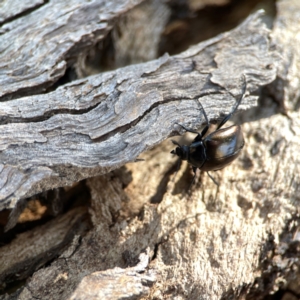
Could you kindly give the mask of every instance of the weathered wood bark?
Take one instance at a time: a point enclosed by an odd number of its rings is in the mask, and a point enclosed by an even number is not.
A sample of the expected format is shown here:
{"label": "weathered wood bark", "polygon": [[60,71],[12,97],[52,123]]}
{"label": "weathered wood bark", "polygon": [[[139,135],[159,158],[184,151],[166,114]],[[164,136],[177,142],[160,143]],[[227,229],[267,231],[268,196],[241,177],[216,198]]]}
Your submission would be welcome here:
{"label": "weathered wood bark", "polygon": [[[216,119],[223,113],[228,113],[237,97],[241,94],[242,88],[241,76],[245,73],[249,92],[274,80],[276,73],[276,57],[269,48],[267,36],[268,32],[259,20],[258,16],[254,16],[235,30],[193,47],[180,55],[172,57],[166,55],[154,61],[139,65],[135,65],[72,82],[46,94],[26,97],[2,103],[0,113],[3,124],[0,128],[0,155],[1,167],[0,180],[1,184],[0,209],[13,207],[18,200],[56,187],[69,185],[84,178],[106,173],[136,159],[140,153],[162,141],[179,130],[174,122],[180,122],[194,128],[199,127],[204,120],[199,111],[196,99],[200,99],[204,107],[212,106],[207,112],[209,119]],[[244,109],[255,102],[255,97],[248,97],[239,108]]]}
{"label": "weathered wood bark", "polygon": [[11,0],[13,1],[3,1],[0,5],[0,23],[2,24],[11,20],[17,17],[18,15],[26,13],[32,9],[37,9],[39,5],[41,5],[46,2],[44,1],[46,0],[35,0],[31,1],[29,0],[20,2],[15,0]]}
{"label": "weathered wood bark", "polygon": [[[155,61],[127,67],[75,81],[44,94],[19,98],[16,90],[15,99],[1,103],[0,111],[3,122],[0,128],[2,173],[1,208],[14,207],[20,199],[51,188],[67,185],[87,177],[107,173],[87,180],[91,195],[89,213],[91,224],[87,218],[86,204],[80,206],[46,224],[20,234],[8,244],[0,248],[0,279],[3,284],[33,275],[20,289],[2,299],[142,299],[180,298],[185,299],[241,299],[247,294],[250,299],[262,299],[263,295],[278,287],[278,280],[287,280],[297,269],[300,185],[298,152],[300,128],[298,102],[290,96],[297,91],[299,55],[293,32],[299,32],[296,15],[300,8],[297,1],[280,1],[270,46],[269,32],[260,20],[261,13],[254,14],[236,29],[193,47],[179,55],[172,57],[166,55]],[[240,109],[249,109],[241,115],[246,144],[241,157],[229,167],[215,174],[221,184],[217,188],[205,174],[200,174],[189,195],[185,194],[191,179],[188,166],[182,166],[173,182],[169,178],[176,168],[176,162],[168,153],[172,147],[171,143],[162,141],[180,131],[175,122],[183,123],[192,128],[199,128],[204,120],[195,100],[200,98],[210,120],[216,120],[221,114],[228,113],[242,89],[241,73],[246,75],[249,93],[274,80],[276,75],[280,85],[267,87],[289,109],[286,115],[277,114],[277,106],[265,92],[257,108],[253,108],[257,96],[247,96]],[[145,150],[159,145],[140,156],[146,160],[108,173],[129,161],[133,161]],[[33,273],[40,266],[50,260],[51,264]],[[281,60],[275,48],[280,49]]]}

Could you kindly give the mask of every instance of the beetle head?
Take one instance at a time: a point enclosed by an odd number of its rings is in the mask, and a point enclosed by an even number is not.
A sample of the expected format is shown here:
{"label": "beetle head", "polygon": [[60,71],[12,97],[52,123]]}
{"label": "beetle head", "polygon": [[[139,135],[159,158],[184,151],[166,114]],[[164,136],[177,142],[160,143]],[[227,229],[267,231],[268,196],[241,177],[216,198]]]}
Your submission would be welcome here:
{"label": "beetle head", "polygon": [[179,147],[177,147],[169,153],[176,155],[182,160],[186,160],[188,159],[189,147],[185,145],[181,145],[175,141],[172,140],[172,143],[178,146]]}

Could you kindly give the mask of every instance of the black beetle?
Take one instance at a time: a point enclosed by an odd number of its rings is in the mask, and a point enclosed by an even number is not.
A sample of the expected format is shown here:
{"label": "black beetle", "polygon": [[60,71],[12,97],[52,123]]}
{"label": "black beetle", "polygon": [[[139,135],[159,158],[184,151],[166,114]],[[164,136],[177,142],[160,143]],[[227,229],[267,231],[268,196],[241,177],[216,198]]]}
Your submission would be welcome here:
{"label": "black beetle", "polygon": [[221,128],[231,117],[237,109],[245,96],[247,87],[245,75],[243,75],[244,83],[244,90],[241,97],[231,112],[223,118],[216,130],[204,137],[208,130],[210,125],[205,111],[199,100],[198,103],[203,111],[206,122],[206,125],[200,133],[177,123],[175,123],[187,131],[197,134],[197,135],[193,141],[189,146],[185,145],[181,145],[177,142],[172,140],[173,144],[177,145],[176,149],[171,151],[171,154],[177,155],[182,160],[187,160],[192,166],[194,174],[193,182],[195,178],[197,169],[200,169],[206,172],[216,185],[219,185],[214,178],[209,173],[209,171],[215,171],[223,168],[228,165],[237,158],[244,145],[244,140],[242,131],[240,125],[235,125],[225,128]]}

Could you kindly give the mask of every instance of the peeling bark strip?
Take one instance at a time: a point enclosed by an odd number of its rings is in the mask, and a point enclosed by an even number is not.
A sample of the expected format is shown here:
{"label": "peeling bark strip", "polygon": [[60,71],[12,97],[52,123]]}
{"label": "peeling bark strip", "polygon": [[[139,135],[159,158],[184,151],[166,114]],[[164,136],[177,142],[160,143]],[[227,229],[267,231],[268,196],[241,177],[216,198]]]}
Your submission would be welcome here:
{"label": "peeling bark strip", "polygon": [[147,270],[149,262],[149,254],[141,253],[139,257],[140,262],[135,266],[131,268],[116,268],[100,272],[93,273],[87,276],[82,280],[74,293],[70,298],[70,300],[98,299],[122,299],[126,295],[137,296],[135,295],[144,296],[148,295],[150,286],[155,282],[156,278],[155,273]]}
{"label": "peeling bark strip", "polygon": [[0,24],[2,24],[9,21],[21,14],[23,14],[27,12],[32,9],[35,9],[44,3],[45,3],[46,0],[26,0],[19,2],[21,1],[15,0],[12,0],[8,1],[1,1],[0,6]]}
{"label": "peeling bark strip", "polygon": [[[42,191],[60,186],[68,185],[85,178],[108,172],[130,161],[134,161],[140,153],[164,140],[177,130],[174,122],[179,122],[193,128],[199,127],[204,121],[195,100],[199,98],[207,113],[209,119],[214,119],[229,111],[241,91],[241,74],[245,73],[249,92],[272,81],[276,75],[277,54],[269,47],[268,31],[261,20],[262,12],[258,12],[249,18],[236,29],[193,47],[181,54],[173,57],[166,55],[157,60],[116,70],[73,82],[59,88],[51,93],[26,97],[2,103],[0,109],[0,150],[1,171],[0,176],[0,209],[13,207],[20,198],[28,197]],[[49,74],[32,68],[34,81],[26,81],[26,86],[32,86],[31,82],[48,85]],[[255,104],[255,97],[248,97],[240,107],[245,108]],[[7,84],[12,86],[10,91],[17,91],[21,81]],[[55,62],[47,62],[42,66],[53,71]],[[2,78],[5,92],[7,88],[6,81]],[[43,45],[48,45],[47,38]]]}
{"label": "peeling bark strip", "polygon": [[[62,1],[49,1],[37,9],[21,18],[11,22],[2,26],[1,30],[0,59],[1,70],[0,79],[1,84],[0,99],[15,98],[21,95],[36,93],[51,85],[64,75],[67,66],[73,60],[77,58],[80,53],[88,49],[104,38],[111,29],[116,18],[136,5],[143,1],[141,0],[115,0],[111,1],[99,0],[90,1],[84,0],[74,0],[66,2]],[[5,1],[18,13],[30,8],[24,4],[17,7],[10,1]],[[6,11],[7,16],[1,18],[9,17],[12,12]],[[3,11],[7,8],[3,5]],[[36,3],[37,7],[41,3]],[[31,88],[35,88],[34,92]]]}

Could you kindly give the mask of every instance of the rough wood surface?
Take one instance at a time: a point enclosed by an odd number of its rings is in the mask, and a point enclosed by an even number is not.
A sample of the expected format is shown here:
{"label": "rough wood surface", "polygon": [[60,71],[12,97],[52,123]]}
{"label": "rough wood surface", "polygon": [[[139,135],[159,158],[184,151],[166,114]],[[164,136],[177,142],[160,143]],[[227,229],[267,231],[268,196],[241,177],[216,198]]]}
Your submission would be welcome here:
{"label": "rough wood surface", "polygon": [[279,10],[277,21],[274,25],[273,41],[277,48],[283,58],[283,63],[279,65],[278,77],[273,87],[273,93],[276,100],[289,110],[298,110],[300,106],[300,100],[299,78],[298,73],[300,69],[300,50],[297,46],[300,40],[299,33],[299,29],[297,15],[298,10],[293,8],[298,8],[298,2],[290,0],[286,2],[282,1],[278,4]]}
{"label": "rough wood surface", "polygon": [[[185,194],[192,177],[189,166],[183,163],[174,181],[170,181],[176,169],[176,160],[169,153],[173,146],[168,140],[143,153],[144,162],[132,163],[121,169],[86,180],[91,194],[89,213],[91,222],[89,231],[84,233],[76,221],[87,211],[83,208],[71,211],[43,228],[38,226],[30,230],[31,234],[18,236],[11,244],[0,248],[6,256],[6,274],[27,277],[29,272],[20,266],[39,265],[39,255],[49,252],[43,246],[49,238],[49,246],[59,257],[33,274],[17,291],[0,299],[162,299],[260,299],[291,281],[290,289],[299,294],[297,279],[292,282],[299,269],[299,228],[300,172],[299,149],[300,120],[298,100],[291,91],[297,91],[299,55],[297,35],[292,34],[300,31],[298,18],[300,6],[297,0],[278,1],[278,15],[275,21],[270,47],[268,32],[262,25],[258,12],[235,30],[199,45],[176,57],[163,57],[154,62],[129,67],[78,81],[79,85],[71,83],[49,94],[23,98],[3,103],[7,111],[7,104],[17,105],[26,99],[44,99],[45,108],[35,112],[30,108],[22,113],[11,108],[10,112],[17,115],[16,119],[26,128],[38,124],[56,124],[50,119],[65,121],[67,117],[71,125],[58,130],[84,132],[92,144],[127,137],[128,144],[122,155],[138,149],[129,160],[134,160],[140,152],[180,130],[173,123],[179,121],[194,129],[203,123],[203,117],[194,100],[199,96],[211,119],[217,119],[221,113],[229,111],[235,101],[230,92],[237,98],[241,90],[240,74],[244,69],[239,70],[240,63],[252,72],[246,73],[250,92],[256,90],[259,85],[272,81],[277,74],[277,81],[263,90],[258,107],[253,107],[255,97],[248,97],[241,108],[249,108],[237,116],[242,125],[246,143],[240,158],[230,166],[213,174],[221,184],[217,188],[204,172],[199,175],[189,194]],[[112,127],[83,126],[79,121],[107,100],[97,100],[99,90],[93,86],[94,78],[109,78],[114,75],[113,88],[100,87],[107,95],[116,89],[122,92],[111,99],[113,114],[108,116]],[[18,255],[19,244],[34,248],[34,254]],[[133,95],[129,106],[121,106],[122,94]],[[107,161],[114,163],[126,158],[108,153]],[[279,102],[284,95],[280,106],[288,109],[283,115],[267,91]],[[80,100],[70,102],[63,96],[65,91]],[[67,248],[62,242],[66,235],[74,240]],[[89,82],[92,86],[83,98],[80,94]],[[76,166],[82,171],[82,161],[76,158]],[[156,94],[163,92],[169,92],[157,101]],[[101,161],[97,172],[102,173],[104,168]],[[85,156],[86,161],[94,161],[93,157]],[[276,49],[280,49],[281,59],[277,56]],[[115,167],[118,163],[107,167],[107,171]],[[202,67],[210,72],[203,75]],[[95,103],[90,110],[88,101]],[[132,141],[136,143],[126,152]],[[140,128],[138,137],[134,128]],[[84,109],[77,109],[78,102]],[[151,68],[151,72],[145,72],[145,68]],[[176,80],[169,74],[177,74]],[[60,104],[65,106],[62,114]],[[36,152],[32,157],[40,158]],[[167,90],[168,83],[173,88]],[[73,144],[72,135],[68,135]]]}
{"label": "rough wood surface", "polygon": [[88,226],[86,209],[80,207],[70,211],[64,215],[58,217],[54,220],[50,221],[43,225],[39,226],[33,231],[28,231],[20,234],[10,243],[2,247],[1,246],[0,267],[0,282],[13,282],[13,281],[25,279],[33,273],[37,269],[41,267],[50,260],[54,259],[65,250],[66,246],[71,249],[70,245],[73,239],[76,241]]}
{"label": "rough wood surface", "polygon": [[[17,0],[13,0],[9,1],[1,1],[0,6],[0,24],[2,24],[9,21],[14,18],[18,17],[20,14],[24,14],[31,10],[31,9],[35,9],[37,8],[44,3],[45,3],[45,0],[26,0],[21,2]],[[2,32],[4,31],[0,30],[2,34]]]}
{"label": "rough wood surface", "polygon": [[1,67],[0,80],[1,84],[0,99],[2,100],[16,98],[28,94],[36,94],[43,91],[64,75],[67,67],[70,62],[74,61],[80,53],[88,49],[93,45],[104,38],[106,34],[110,31],[115,20],[118,16],[127,11],[142,0],[134,0],[122,1],[118,0],[110,1],[83,1],[74,0],[69,2],[59,1],[48,1],[43,5],[24,16],[2,26],[2,31],[0,49],[0,63]]}
{"label": "rough wood surface", "polygon": [[[277,59],[276,53],[269,48],[268,31],[259,19],[260,14],[256,14],[240,25],[237,29],[195,46],[183,53],[173,57],[166,55],[155,61],[131,66],[79,80],[61,87],[50,93],[25,97],[1,103],[0,116],[2,123],[0,127],[0,159],[1,163],[0,184],[0,209],[13,207],[20,198],[28,197],[48,189],[68,185],[85,178],[108,172],[136,159],[140,153],[156,145],[180,129],[174,123],[179,122],[196,129],[202,124],[204,119],[195,100],[199,99],[207,112],[209,119],[217,119],[222,114],[228,113],[242,90],[242,73],[247,76],[248,93],[254,91],[275,79]],[[255,104],[256,97],[247,97],[239,108],[243,109]]]}

